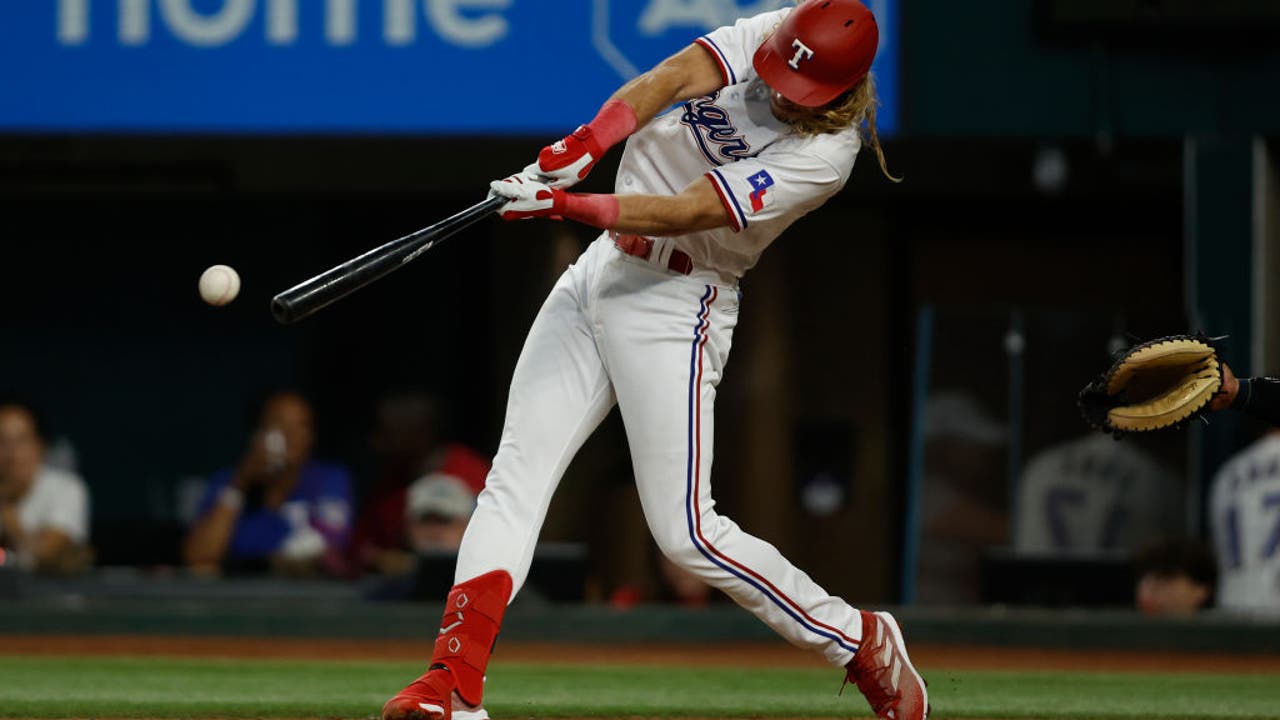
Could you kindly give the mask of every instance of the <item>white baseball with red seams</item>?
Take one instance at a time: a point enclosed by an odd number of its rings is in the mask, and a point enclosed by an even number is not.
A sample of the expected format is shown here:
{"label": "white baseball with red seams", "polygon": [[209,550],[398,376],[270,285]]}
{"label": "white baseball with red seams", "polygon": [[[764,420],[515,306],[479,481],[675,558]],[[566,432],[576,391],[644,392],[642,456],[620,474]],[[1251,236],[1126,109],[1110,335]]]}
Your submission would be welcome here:
{"label": "white baseball with red seams", "polygon": [[[737,282],[784,229],[845,186],[861,143],[855,129],[805,138],[792,133],[770,111],[770,93],[752,68],[752,55],[790,9],[747,18],[697,40],[718,62],[727,84],[720,92],[685,103],[639,129],[628,141],[616,180],[616,193],[674,195],[704,174],[712,181],[733,222],[732,227],[657,239],[647,261],[620,252],[605,232],[562,276],[535,319],[514,372],[500,447],[459,552],[456,580],[462,582],[494,570],[506,570],[518,589],[526,579],[534,546],[554,490],[574,454],[616,403],[624,419],[643,511],[659,547],[670,559],[722,590],[794,644],[819,651],[836,667],[848,664],[859,644],[863,624],[858,610],[822,589],[774,548],[715,512],[711,491],[713,412],[716,390],[728,358],[740,300]],[[677,247],[692,259],[694,269],[687,276],[667,269],[667,260]]]}
{"label": "white baseball with red seams", "polygon": [[238,273],[231,267],[219,264],[211,266],[202,273],[198,282],[198,291],[204,301],[212,306],[220,306],[228,304],[236,298],[240,289],[240,279]]}

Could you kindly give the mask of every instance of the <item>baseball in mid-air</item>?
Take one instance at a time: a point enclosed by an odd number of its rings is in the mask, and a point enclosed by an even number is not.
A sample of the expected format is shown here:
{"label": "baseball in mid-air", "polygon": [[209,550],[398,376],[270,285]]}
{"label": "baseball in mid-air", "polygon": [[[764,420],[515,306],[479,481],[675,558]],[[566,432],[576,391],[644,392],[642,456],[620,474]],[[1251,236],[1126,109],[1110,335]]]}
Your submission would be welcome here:
{"label": "baseball in mid-air", "polygon": [[198,285],[201,298],[207,303],[214,306],[226,305],[235,299],[240,289],[240,279],[238,273],[231,267],[219,264],[209,267],[201,274]]}

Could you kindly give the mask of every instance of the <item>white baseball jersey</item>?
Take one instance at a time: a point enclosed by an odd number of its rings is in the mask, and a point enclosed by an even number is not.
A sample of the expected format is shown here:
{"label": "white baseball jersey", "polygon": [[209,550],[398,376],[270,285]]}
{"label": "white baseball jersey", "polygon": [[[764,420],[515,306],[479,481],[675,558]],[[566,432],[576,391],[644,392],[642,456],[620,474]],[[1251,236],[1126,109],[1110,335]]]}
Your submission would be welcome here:
{"label": "white baseball jersey", "polygon": [[1273,433],[1261,439],[1229,461],[1215,476],[1210,497],[1210,519],[1219,567],[1218,603],[1221,607],[1234,609],[1280,611],[1280,435]]}
{"label": "white baseball jersey", "polygon": [[30,537],[46,529],[57,530],[67,535],[73,542],[82,543],[87,540],[89,527],[89,500],[85,483],[75,474],[45,465],[39,470],[29,491],[18,503],[18,517],[24,533]]}
{"label": "white baseball jersey", "polygon": [[696,267],[717,271],[736,279],[756,263],[767,246],[795,220],[821,205],[847,183],[861,142],[856,128],[804,138],[790,131],[788,126],[774,117],[770,107],[770,89],[757,77],[751,62],[756,49],[792,9],[788,8],[744,19],[699,38],[696,42],[713,55],[727,84],[721,91],[682,104],[646,125],[629,139],[619,167],[616,193],[674,195],[705,174],[713,183],[731,219],[732,226],[676,237],[674,245],[689,255]]}
{"label": "white baseball jersey", "polygon": [[[809,138],[797,137],[771,115],[767,92],[751,69],[751,55],[786,12],[767,13],[715,31],[697,41],[719,61],[727,85],[721,92],[691,101],[640,129],[627,144],[617,179],[618,192],[673,196],[704,175],[711,179],[734,222],[730,228],[657,239],[647,259],[623,253],[605,233],[559,278],[529,331],[511,382],[502,440],[459,551],[456,579],[459,583],[495,570],[507,570],[517,591],[527,578],[536,539],[556,485],[576,451],[616,404],[623,417],[642,509],[659,548],[676,564],[729,595],[794,644],[820,652],[836,667],[846,665],[859,648],[862,630],[860,611],[824,590],[768,543],[756,538],[716,511],[711,489],[716,389],[727,363],[740,302],[736,281],[787,226],[839,190],[848,178],[859,144],[855,131]],[[670,271],[662,258],[674,245],[691,257],[694,268],[687,274]]]}
{"label": "white baseball jersey", "polygon": [[1118,443],[1105,434],[1093,434],[1048,448],[1030,458],[1019,485],[1014,540],[1015,550],[1021,553],[1072,554],[1135,549],[1145,543],[1175,532],[1181,484],[1147,454],[1129,443]]}

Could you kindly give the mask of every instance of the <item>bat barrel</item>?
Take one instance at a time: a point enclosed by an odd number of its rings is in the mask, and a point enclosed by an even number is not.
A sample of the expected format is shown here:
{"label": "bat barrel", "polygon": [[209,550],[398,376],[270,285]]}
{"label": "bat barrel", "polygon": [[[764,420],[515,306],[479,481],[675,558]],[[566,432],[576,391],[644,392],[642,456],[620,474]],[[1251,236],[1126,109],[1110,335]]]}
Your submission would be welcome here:
{"label": "bat barrel", "polygon": [[392,253],[384,253],[373,257],[361,256],[348,261],[279,294],[271,301],[272,314],[278,322],[286,324],[302,319],[366,285],[386,275],[400,265],[400,260]]}
{"label": "bat barrel", "polygon": [[278,323],[287,324],[300,320],[388,274],[418,257],[435,244],[453,235],[504,205],[509,200],[499,197],[492,197],[433,225],[387,243],[339,265],[276,295],[271,302],[271,311]]}

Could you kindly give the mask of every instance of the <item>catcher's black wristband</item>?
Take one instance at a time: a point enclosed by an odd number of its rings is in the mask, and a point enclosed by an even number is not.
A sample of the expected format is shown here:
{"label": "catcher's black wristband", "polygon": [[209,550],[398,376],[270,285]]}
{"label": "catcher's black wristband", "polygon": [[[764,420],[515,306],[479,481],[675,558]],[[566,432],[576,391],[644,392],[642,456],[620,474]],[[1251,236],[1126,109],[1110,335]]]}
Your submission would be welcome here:
{"label": "catcher's black wristband", "polygon": [[1240,378],[1239,383],[1240,387],[1231,407],[1254,416],[1274,426],[1280,427],[1280,379],[1268,377]]}

